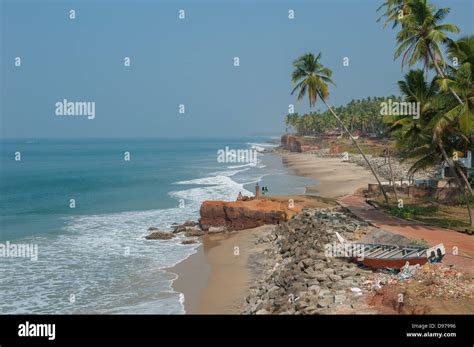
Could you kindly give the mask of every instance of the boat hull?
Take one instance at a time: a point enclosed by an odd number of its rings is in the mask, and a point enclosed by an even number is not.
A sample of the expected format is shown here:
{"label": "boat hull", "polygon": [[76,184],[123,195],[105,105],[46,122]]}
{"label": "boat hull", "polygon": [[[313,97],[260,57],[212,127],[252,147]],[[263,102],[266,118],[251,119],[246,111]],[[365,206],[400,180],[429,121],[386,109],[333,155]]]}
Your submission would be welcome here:
{"label": "boat hull", "polygon": [[428,259],[425,257],[420,257],[418,258],[410,258],[402,259],[404,258],[392,259],[368,258],[359,259],[361,258],[355,258],[355,260],[363,264],[368,267],[379,269],[389,268],[394,269],[399,269],[403,267],[407,262],[411,265],[415,265],[417,264],[422,265],[427,263]]}

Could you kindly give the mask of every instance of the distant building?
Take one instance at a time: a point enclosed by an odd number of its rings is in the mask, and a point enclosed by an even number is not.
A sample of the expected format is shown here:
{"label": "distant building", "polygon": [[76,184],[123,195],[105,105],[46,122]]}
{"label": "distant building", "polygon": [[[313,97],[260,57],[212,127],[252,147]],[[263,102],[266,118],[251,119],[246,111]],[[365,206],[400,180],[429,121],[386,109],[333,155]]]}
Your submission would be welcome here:
{"label": "distant building", "polygon": [[[465,157],[460,157],[456,160],[460,163],[464,173],[470,181],[472,186],[474,182],[474,173],[473,160],[472,151],[467,151],[467,153]],[[441,169],[441,178],[452,177],[449,166],[446,162],[443,162]]]}

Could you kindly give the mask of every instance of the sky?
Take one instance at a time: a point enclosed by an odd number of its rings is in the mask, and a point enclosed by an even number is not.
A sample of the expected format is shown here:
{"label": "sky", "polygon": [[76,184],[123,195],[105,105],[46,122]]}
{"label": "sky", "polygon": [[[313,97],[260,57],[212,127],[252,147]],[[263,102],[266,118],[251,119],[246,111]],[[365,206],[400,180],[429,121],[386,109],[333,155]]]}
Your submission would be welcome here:
{"label": "sky", "polygon": [[[396,32],[376,22],[378,15],[376,10],[383,0],[324,0],[302,1],[236,0],[218,1],[84,0],[80,1],[20,0],[0,0],[1,69],[0,82],[0,138],[86,138],[235,137],[268,134],[277,135],[284,130],[284,120],[289,104],[295,104],[295,112],[302,113],[309,111],[307,100],[297,101],[295,96],[290,95],[292,63],[297,57],[307,52],[322,53],[322,63],[333,71],[333,78],[337,86],[331,88],[329,102],[336,107],[358,98],[398,94],[396,83],[403,75],[399,61],[393,61]],[[473,34],[474,0],[444,0],[432,2],[439,6],[449,6],[451,10],[446,22],[457,24],[461,29],[461,35]],[[55,104],[66,99],[71,102],[82,101],[95,102],[95,118],[57,115]],[[288,10],[294,10],[295,19],[288,19]],[[185,11],[185,19],[178,18],[180,8]],[[15,66],[15,57],[21,57],[21,66]],[[130,57],[130,66],[124,66],[124,57]],[[349,66],[343,66],[343,57],[349,57]],[[71,9],[75,11],[76,19],[69,19]],[[234,57],[239,57],[240,66],[234,66]],[[184,105],[185,113],[179,114],[179,105]],[[323,110],[325,106],[320,104],[315,107]]]}

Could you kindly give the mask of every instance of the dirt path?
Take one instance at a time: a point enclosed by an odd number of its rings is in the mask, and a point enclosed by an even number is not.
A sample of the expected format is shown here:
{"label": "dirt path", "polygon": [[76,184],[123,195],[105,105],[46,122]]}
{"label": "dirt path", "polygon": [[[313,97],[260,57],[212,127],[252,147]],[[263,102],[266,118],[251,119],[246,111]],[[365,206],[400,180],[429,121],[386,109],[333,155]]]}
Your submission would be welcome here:
{"label": "dirt path", "polygon": [[[410,221],[406,221],[395,217],[390,216],[376,209],[366,203],[364,197],[356,195],[348,195],[339,200],[340,203],[358,217],[379,228],[413,239],[423,239],[433,246],[440,243],[444,244],[446,251],[444,262],[449,265],[454,265],[460,270],[474,277],[474,236],[469,235],[454,231],[437,227],[424,225]],[[458,255],[453,255],[454,249],[458,249]]]}

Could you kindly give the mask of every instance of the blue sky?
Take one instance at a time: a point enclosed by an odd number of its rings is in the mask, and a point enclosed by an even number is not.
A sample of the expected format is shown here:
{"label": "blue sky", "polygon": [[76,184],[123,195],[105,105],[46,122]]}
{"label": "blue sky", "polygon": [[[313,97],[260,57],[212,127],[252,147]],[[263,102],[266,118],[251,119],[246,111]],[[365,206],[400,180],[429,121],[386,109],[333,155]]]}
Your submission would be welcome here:
{"label": "blue sky", "polygon": [[[337,87],[331,90],[330,104],[340,105],[357,98],[397,94],[396,81],[402,77],[400,61],[393,61],[395,32],[375,22],[378,16],[376,10],[382,0],[265,1],[261,0],[221,1],[43,1],[1,0],[1,111],[0,134],[3,138],[82,137],[134,137],[245,136],[260,133],[278,133],[284,130],[283,120],[291,102],[300,113],[308,110],[307,101],[299,102],[290,93],[292,86],[290,79],[292,61],[305,52],[322,52],[322,63],[333,70]],[[446,22],[458,24],[463,34],[473,34],[473,0],[444,0],[433,3],[452,8]],[[55,103],[66,98],[71,101],[92,101],[96,103],[96,117],[92,120],[82,117],[63,117],[55,115]],[[178,9],[186,10],[186,20],[178,20]],[[180,103],[187,107],[184,116],[177,113]],[[19,55],[22,60],[22,67],[14,67],[14,60]],[[131,67],[123,67],[123,58],[131,57]],[[76,20],[69,20],[69,9],[76,10]],[[295,20],[288,20],[288,9],[295,10]],[[233,67],[233,58],[240,58],[240,67]],[[343,67],[343,57],[349,57],[349,67]]]}

